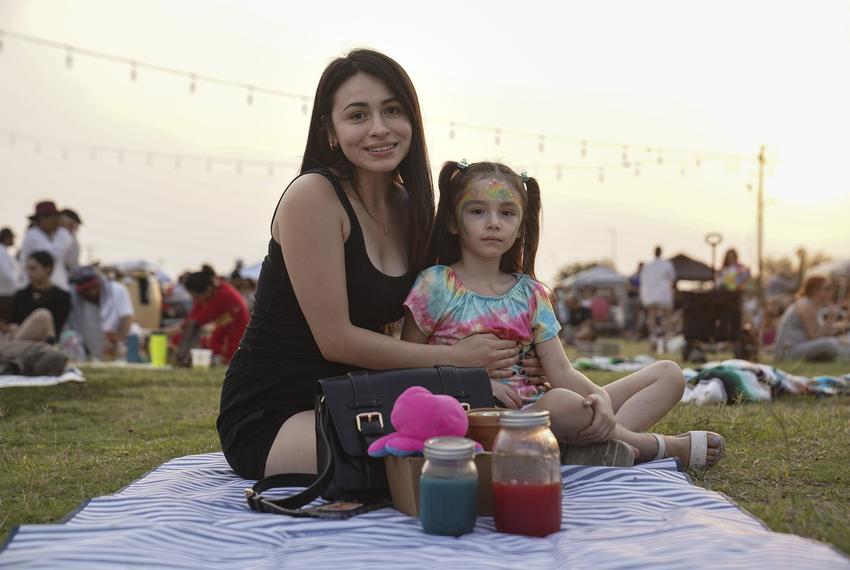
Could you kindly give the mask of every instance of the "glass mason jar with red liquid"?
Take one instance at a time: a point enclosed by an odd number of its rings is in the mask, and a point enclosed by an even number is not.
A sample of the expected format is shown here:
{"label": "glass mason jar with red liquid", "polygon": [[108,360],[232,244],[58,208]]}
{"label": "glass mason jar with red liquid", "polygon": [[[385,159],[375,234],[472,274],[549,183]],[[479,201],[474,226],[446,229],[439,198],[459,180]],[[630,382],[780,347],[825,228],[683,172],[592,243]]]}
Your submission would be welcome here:
{"label": "glass mason jar with red liquid", "polygon": [[497,530],[501,532],[541,537],[560,530],[562,509],[561,497],[562,491],[559,448],[556,438],[549,428],[549,411],[517,411],[503,413],[500,418],[500,430],[494,442],[492,467],[494,519]]}

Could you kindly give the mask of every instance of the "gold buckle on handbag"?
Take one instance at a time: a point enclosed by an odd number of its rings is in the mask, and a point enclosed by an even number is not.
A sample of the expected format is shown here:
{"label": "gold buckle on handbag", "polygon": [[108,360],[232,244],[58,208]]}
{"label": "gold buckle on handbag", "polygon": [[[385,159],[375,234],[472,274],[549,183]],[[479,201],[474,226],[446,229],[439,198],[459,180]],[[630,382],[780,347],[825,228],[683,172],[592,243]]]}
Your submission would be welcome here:
{"label": "gold buckle on handbag", "polygon": [[357,430],[362,433],[362,426],[361,421],[363,418],[367,422],[371,422],[377,420],[382,431],[384,427],[384,423],[382,415],[380,412],[367,412],[358,414],[355,416]]}
{"label": "gold buckle on handbag", "polygon": [[471,406],[470,404],[465,402],[461,402],[460,404],[463,409],[467,412],[468,412],[471,410]]}

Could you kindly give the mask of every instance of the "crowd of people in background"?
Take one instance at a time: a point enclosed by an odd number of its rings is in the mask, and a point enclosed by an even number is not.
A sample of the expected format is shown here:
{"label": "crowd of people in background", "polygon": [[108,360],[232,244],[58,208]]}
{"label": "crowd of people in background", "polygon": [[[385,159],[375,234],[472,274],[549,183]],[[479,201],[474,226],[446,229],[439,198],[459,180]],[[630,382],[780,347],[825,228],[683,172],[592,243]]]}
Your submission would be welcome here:
{"label": "crowd of people in background", "polygon": [[[248,322],[257,282],[247,275],[241,259],[227,277],[220,276],[207,264],[198,271],[183,273],[175,283],[162,283],[147,269],[130,270],[81,264],[78,234],[83,219],[69,207],[61,210],[50,200],[36,203],[19,248],[15,251],[16,235],[10,227],[0,228],[0,342],[46,343],[64,352],[73,360],[105,360],[125,358],[128,336],[143,338],[154,332],[169,334],[178,365],[187,363],[188,348],[199,346],[211,349],[217,362],[228,363],[234,354]],[[726,253],[711,285],[717,290],[740,292],[743,326],[760,332],[762,347],[775,346],[775,358],[819,360],[850,359],[850,343],[840,337],[848,331],[846,299],[843,308],[828,279],[812,275],[801,284],[791,275],[777,274],[766,281],[764,306],[759,304],[753,276],[732,247]],[[562,339],[568,344],[591,343],[599,336],[615,332],[630,340],[647,339],[649,352],[668,353],[668,341],[682,333],[683,322],[676,270],[670,260],[664,258],[661,247],[656,247],[653,258],[639,264],[637,271],[628,278],[622,295],[607,287],[591,287],[580,290],[556,289],[556,311],[562,326]]]}
{"label": "crowd of people in background", "polygon": [[[846,334],[848,330],[848,294],[845,290],[842,296],[825,276],[812,275],[802,280],[786,271],[767,277],[764,286],[764,304],[760,302],[756,281],[748,267],[740,262],[736,249],[730,247],[725,253],[721,266],[709,274],[714,278],[700,284],[697,290],[736,293],[739,305],[742,335],[749,336],[754,345],[758,337],[761,348],[773,351],[775,359],[833,360],[850,358],[850,344]],[[652,259],[640,263],[636,271],[627,278],[623,288],[588,286],[556,289],[558,318],[563,325],[563,341],[586,349],[598,337],[620,335],[629,340],[646,339],[649,353],[674,352],[683,341],[684,327],[683,297],[677,272],[671,260],[664,258],[662,248],[656,246]]]}
{"label": "crowd of people in background", "polygon": [[[70,209],[60,210],[52,200],[36,203],[20,246],[16,249],[16,233],[9,227],[0,228],[0,341],[3,345],[2,359],[10,360],[18,353],[29,352],[33,342],[50,348],[39,354],[63,353],[70,361],[130,359],[127,353],[129,344],[137,345],[152,333],[171,334],[175,347],[182,342],[182,347],[202,346],[212,350],[216,361],[226,363],[233,356],[248,320],[249,309],[256,285],[253,279],[242,276],[239,263],[227,281],[206,264],[199,272],[186,273],[175,283],[161,283],[155,274],[145,268],[130,270],[96,264],[81,265],[78,232],[82,222],[78,213]],[[168,292],[168,305],[163,304],[163,288]],[[136,337],[131,344],[128,337]]]}

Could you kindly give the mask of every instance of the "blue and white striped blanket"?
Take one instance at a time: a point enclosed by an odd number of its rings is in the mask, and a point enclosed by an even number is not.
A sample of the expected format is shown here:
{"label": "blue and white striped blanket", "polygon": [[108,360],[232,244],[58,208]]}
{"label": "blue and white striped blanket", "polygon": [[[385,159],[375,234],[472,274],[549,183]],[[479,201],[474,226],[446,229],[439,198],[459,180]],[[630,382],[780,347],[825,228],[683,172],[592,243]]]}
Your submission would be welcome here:
{"label": "blue and white striped blanket", "polygon": [[134,566],[180,568],[335,568],[462,568],[466,569],[515,568],[654,568],[850,568],[850,561],[826,545],[796,536],[771,532],[723,495],[692,485],[671,459],[631,468],[564,466],[563,531],[541,539],[496,533],[492,518],[480,517],[474,533],[460,538],[436,537],[422,534],[418,520],[388,508],[341,521],[302,519],[251,512],[244,503],[243,490],[251,483],[234,475],[220,453],[180,457],[163,465],[116,494],[92,499],[62,524],[22,526],[15,531],[0,556],[0,568],[80,568],[86,570]]}

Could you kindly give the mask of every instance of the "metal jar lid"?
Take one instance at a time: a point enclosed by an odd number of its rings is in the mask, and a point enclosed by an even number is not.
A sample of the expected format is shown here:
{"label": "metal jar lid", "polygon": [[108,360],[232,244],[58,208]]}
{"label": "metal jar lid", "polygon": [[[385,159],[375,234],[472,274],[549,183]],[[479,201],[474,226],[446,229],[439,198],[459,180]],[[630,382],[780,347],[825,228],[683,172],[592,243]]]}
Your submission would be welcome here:
{"label": "metal jar lid", "polygon": [[474,456],[474,444],[472,440],[461,437],[437,437],[426,440],[424,450],[425,459],[444,459],[448,460],[469,459]]}
{"label": "metal jar lid", "polygon": [[539,411],[533,411],[527,410],[525,411],[515,411],[505,412],[500,416],[499,421],[500,425],[506,427],[531,427],[550,426],[549,412],[545,410]]}

